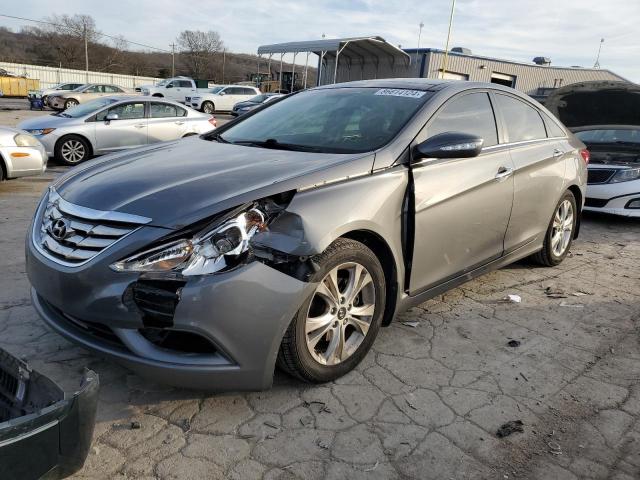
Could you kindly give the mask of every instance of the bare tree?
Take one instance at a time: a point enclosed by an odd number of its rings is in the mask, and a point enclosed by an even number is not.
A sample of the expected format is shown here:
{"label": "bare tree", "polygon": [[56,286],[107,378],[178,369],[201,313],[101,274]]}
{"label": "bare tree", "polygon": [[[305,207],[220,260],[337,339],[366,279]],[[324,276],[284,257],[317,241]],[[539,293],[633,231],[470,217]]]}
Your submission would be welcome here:
{"label": "bare tree", "polygon": [[197,78],[201,78],[205,75],[215,53],[220,52],[224,45],[218,33],[214,31],[197,31],[185,30],[178,36],[177,41],[184,61],[190,74]]}

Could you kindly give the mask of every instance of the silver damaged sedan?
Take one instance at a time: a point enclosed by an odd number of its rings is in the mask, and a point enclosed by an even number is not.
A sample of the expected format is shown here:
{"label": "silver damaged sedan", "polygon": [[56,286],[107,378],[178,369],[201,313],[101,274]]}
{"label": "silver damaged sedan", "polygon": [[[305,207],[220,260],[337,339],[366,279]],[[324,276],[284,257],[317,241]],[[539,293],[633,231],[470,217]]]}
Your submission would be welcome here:
{"label": "silver damaged sedan", "polygon": [[48,155],[67,165],[75,165],[97,155],[144,146],[151,144],[209,132],[218,124],[212,115],[201,113],[170,100],[138,96],[112,96],[99,98],[70,108],[64,111],[24,121],[17,126],[34,135],[45,147]]}
{"label": "silver damaged sedan", "polygon": [[211,390],[265,389],[271,386],[276,365],[303,381],[326,383],[354,369],[372,346],[378,332],[400,312],[482,274],[526,257],[549,268],[562,262],[578,232],[587,176],[585,147],[541,105],[515,90],[493,84],[392,79],[330,85],[296,93],[265,108],[254,110],[208,134],[112,155],[77,168],[57,180],[40,200],[27,241],[27,269],[32,288],[32,303],[46,324],[64,337],[162,383]]}

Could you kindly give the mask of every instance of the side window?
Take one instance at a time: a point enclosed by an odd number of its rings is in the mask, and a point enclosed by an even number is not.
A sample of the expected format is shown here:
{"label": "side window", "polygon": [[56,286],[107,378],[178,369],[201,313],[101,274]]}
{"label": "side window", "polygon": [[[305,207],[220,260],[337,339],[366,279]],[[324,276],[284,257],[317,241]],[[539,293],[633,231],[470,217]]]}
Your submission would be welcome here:
{"label": "side window", "polygon": [[551,117],[544,113],[543,112],[543,117],[546,125],[548,137],[565,137],[566,133]]}
{"label": "side window", "polygon": [[446,132],[460,132],[479,136],[484,139],[484,147],[497,145],[497,129],[494,115],[488,95],[484,93],[472,93],[451,99],[438,113],[426,130],[429,137]]}
{"label": "side window", "polygon": [[538,111],[524,102],[509,96],[501,94],[496,94],[497,107],[501,112],[504,119],[508,138],[508,142],[514,142],[547,138],[545,127]]}
{"label": "side window", "polygon": [[97,85],[92,85],[94,86],[89,87],[83,91],[90,93],[98,93],[99,91],[99,89]]}
{"label": "side window", "polygon": [[184,116],[184,110],[173,105],[165,103],[155,102],[150,103],[150,118],[163,118]]}
{"label": "side window", "polygon": [[62,87],[62,90],[72,90],[77,87],[76,86],[72,84],[67,84]]}
{"label": "side window", "polygon": [[246,95],[253,95],[251,96],[258,94],[252,89],[248,88],[244,88],[243,90],[243,94]]}
{"label": "side window", "polygon": [[182,80],[184,81],[182,81],[179,82],[180,86],[186,88],[191,88],[192,86],[191,82]]}
{"label": "side window", "polygon": [[96,116],[96,121],[104,121],[108,114],[118,114],[118,120],[143,119],[144,117],[144,102],[135,102],[131,103],[121,104],[99,112]]}

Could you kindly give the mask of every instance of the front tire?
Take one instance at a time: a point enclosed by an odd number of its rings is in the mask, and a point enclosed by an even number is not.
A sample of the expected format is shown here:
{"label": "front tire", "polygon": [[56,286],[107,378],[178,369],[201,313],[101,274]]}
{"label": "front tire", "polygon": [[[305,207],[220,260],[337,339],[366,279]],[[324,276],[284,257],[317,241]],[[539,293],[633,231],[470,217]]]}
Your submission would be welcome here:
{"label": "front tire", "polygon": [[575,197],[571,191],[567,191],[562,197],[555,208],[553,216],[549,224],[542,249],[531,257],[538,264],[551,267],[559,265],[567,255],[570,249],[576,227],[578,211],[577,210]]}
{"label": "front tire", "polygon": [[74,99],[67,99],[64,104],[64,108],[65,110],[76,106],[79,104],[78,100]]}
{"label": "front tire", "polygon": [[215,112],[215,108],[214,104],[210,101],[204,101],[201,106],[201,111],[204,113],[208,114],[212,114]]}
{"label": "front tire", "polygon": [[74,135],[68,135],[57,142],[55,149],[55,157],[64,164],[72,166],[80,163],[91,157],[91,148],[87,140],[80,136]]}
{"label": "front tire", "polygon": [[278,356],[278,366],[294,376],[307,382],[320,383],[334,380],[344,375],[356,367],[370,349],[380,328],[385,308],[385,294],[386,288],[384,272],[378,259],[372,251],[361,243],[353,240],[341,238],[332,243],[323,253],[313,257],[314,262],[320,267],[309,281],[319,284],[310,296],[302,305],[284,335]]}

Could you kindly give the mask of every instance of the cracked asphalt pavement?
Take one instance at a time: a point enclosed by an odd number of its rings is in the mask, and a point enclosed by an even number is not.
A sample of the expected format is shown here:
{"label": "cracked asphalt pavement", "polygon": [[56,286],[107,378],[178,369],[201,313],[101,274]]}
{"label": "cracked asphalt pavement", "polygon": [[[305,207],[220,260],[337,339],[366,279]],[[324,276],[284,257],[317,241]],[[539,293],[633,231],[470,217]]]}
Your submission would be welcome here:
{"label": "cracked asphalt pavement", "polygon": [[[53,165],[44,176],[0,183],[0,346],[23,359],[70,391],[77,389],[84,367],[97,371],[102,383],[92,451],[77,479],[362,479],[592,479],[629,480],[640,478],[640,221],[593,215],[584,218],[581,235],[562,266],[550,269],[520,263],[477,279],[407,312],[390,327],[382,329],[373,349],[354,372],[330,384],[308,386],[277,372],[272,390],[263,392],[214,394],[175,389],[147,381],[64,340],[44,327],[30,304],[23,255],[24,238],[37,201],[48,182],[66,168]],[[523,430],[499,439],[496,432],[504,423],[521,420]],[[503,301],[508,294],[520,295],[521,303]]]}

